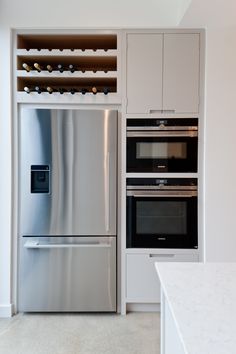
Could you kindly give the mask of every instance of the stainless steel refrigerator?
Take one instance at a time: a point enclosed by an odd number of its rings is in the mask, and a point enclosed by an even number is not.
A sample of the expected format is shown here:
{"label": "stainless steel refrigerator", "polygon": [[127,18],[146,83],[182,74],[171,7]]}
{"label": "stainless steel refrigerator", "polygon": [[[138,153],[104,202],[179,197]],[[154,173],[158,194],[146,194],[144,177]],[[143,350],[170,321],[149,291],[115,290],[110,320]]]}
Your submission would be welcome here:
{"label": "stainless steel refrigerator", "polygon": [[18,311],[116,311],[116,201],[117,179],[117,111],[107,110],[38,109],[22,108],[19,117],[19,217],[18,224],[19,246],[18,303]]}

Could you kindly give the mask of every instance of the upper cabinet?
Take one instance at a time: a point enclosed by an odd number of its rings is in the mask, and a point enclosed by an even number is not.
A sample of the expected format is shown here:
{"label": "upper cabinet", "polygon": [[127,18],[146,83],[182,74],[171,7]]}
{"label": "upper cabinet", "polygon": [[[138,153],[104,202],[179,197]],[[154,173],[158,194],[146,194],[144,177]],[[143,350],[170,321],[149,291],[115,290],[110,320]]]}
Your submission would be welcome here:
{"label": "upper cabinet", "polygon": [[126,114],[174,113],[179,114],[197,114],[199,110],[199,87],[200,65],[200,34],[196,33],[174,33],[156,34],[150,33],[142,34],[136,33],[127,34],[127,40],[126,91],[127,97]]}
{"label": "upper cabinet", "polygon": [[177,113],[198,113],[199,97],[199,85],[200,53],[200,45],[199,34],[164,34],[164,47],[163,78],[163,110],[172,111],[172,110]]}
{"label": "upper cabinet", "polygon": [[129,34],[127,40],[127,68],[126,72],[127,84],[127,113],[151,113],[154,111],[162,111],[162,87],[163,65],[163,57],[162,53],[163,41],[163,34]]}

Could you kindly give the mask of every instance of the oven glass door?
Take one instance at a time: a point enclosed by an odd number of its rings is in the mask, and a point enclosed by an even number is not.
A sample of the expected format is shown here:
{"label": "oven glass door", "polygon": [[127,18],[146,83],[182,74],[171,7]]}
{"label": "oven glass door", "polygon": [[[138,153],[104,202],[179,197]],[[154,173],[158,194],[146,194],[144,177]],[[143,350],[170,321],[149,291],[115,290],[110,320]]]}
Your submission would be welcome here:
{"label": "oven glass door", "polygon": [[186,136],[180,137],[131,137],[127,136],[127,172],[197,172],[197,137]]}
{"label": "oven glass door", "polygon": [[198,248],[197,237],[197,197],[147,197],[139,196],[141,197],[127,196],[127,247],[156,248]]}

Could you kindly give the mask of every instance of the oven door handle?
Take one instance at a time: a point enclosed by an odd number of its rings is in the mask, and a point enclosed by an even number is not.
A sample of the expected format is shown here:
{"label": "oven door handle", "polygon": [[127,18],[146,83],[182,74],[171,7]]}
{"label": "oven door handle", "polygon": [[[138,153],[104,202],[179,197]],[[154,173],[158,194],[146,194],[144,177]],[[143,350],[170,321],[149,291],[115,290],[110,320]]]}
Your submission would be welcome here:
{"label": "oven door handle", "polygon": [[184,191],[186,192],[180,191],[129,191],[128,189],[127,194],[127,196],[131,196],[136,198],[139,197],[166,197],[185,198],[196,197],[197,195],[197,191]]}
{"label": "oven door handle", "polygon": [[136,138],[134,137],[145,137],[143,138],[150,137],[197,137],[198,135],[198,131],[127,131],[127,135],[128,139],[130,137]]}

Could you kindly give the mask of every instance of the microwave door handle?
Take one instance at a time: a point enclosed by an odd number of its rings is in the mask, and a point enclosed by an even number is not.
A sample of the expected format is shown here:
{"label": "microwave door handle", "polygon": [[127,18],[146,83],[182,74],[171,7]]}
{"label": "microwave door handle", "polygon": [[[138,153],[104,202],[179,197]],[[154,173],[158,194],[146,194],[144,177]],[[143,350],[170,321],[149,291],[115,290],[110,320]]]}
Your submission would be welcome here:
{"label": "microwave door handle", "polygon": [[153,130],[148,131],[146,130],[143,131],[127,130],[127,136],[128,138],[143,137],[197,137],[198,135],[198,131],[175,131],[173,130],[169,131]]}

